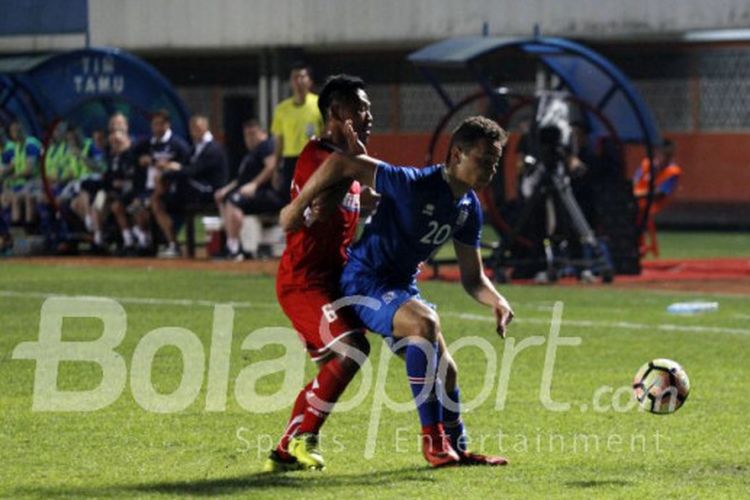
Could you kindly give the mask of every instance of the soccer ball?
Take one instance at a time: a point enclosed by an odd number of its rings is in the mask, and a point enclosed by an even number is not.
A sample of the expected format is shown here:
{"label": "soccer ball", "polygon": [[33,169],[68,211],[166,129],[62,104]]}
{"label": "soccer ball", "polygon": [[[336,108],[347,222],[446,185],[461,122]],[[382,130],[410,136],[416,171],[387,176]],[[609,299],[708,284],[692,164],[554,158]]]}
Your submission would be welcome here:
{"label": "soccer ball", "polygon": [[661,414],[673,413],[682,406],[688,396],[690,388],[689,380],[686,372],[677,362],[667,359],[655,359],[642,366],[636,374],[633,383],[633,389],[636,397],[642,408],[652,413]]}

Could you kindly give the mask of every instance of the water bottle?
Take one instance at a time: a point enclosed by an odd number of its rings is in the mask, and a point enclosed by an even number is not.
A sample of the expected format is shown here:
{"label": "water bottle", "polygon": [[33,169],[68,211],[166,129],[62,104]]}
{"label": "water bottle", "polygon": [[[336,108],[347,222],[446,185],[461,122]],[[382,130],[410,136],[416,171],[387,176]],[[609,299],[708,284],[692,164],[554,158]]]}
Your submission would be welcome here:
{"label": "water bottle", "polygon": [[671,304],[667,308],[667,312],[673,314],[695,314],[719,310],[719,306],[718,302],[709,302],[697,301],[695,302],[680,302]]}

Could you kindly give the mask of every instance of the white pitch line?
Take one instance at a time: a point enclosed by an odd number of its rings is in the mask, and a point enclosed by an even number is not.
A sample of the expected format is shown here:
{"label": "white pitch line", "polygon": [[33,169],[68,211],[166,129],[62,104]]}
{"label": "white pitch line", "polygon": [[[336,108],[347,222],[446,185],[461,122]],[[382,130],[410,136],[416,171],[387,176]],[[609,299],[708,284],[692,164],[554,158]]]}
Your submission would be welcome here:
{"label": "white pitch line", "polygon": [[[649,324],[620,321],[611,322],[607,321],[583,320],[563,320],[561,325],[585,328],[608,328],[643,331],[652,330],[675,332],[711,333],[750,335],[750,330],[746,329],[708,326],[669,324]],[[107,297],[123,303],[146,305],[161,305],[190,307],[199,306],[213,307],[217,305],[223,304],[238,308],[250,308],[254,307],[277,308],[278,304],[269,302],[217,302],[205,300],[152,298],[142,297]],[[9,290],[0,290],[0,297],[27,298],[44,299],[50,297],[68,297],[100,299],[104,297],[35,292],[21,292]],[[485,315],[442,311],[440,315],[462,319],[494,323],[494,319],[491,314]],[[525,324],[550,325],[550,319],[521,317],[514,319],[514,323]]]}
{"label": "white pitch line", "polygon": [[183,306],[188,307],[200,306],[213,307],[219,305],[229,305],[236,308],[265,307],[274,308],[278,306],[274,303],[238,302],[216,302],[207,300],[181,299],[150,298],[144,297],[106,297],[82,295],[74,295],[55,293],[31,292],[21,292],[9,290],[0,290],[0,297],[45,299],[51,297],[66,297],[86,299],[97,299],[108,298],[119,302],[128,304],[149,305]]}
{"label": "white pitch line", "polygon": [[[642,330],[681,331],[699,333],[718,333],[727,334],[750,335],[750,330],[746,329],[732,328],[708,326],[666,324],[649,324],[626,322],[622,321],[614,322],[587,320],[563,320],[561,325],[586,328],[611,328],[633,330]],[[494,323],[495,319],[490,315],[485,316],[476,314],[466,313],[442,312],[441,315],[467,320],[480,321]],[[525,323],[549,326],[551,319],[533,318],[514,318],[513,323]]]}

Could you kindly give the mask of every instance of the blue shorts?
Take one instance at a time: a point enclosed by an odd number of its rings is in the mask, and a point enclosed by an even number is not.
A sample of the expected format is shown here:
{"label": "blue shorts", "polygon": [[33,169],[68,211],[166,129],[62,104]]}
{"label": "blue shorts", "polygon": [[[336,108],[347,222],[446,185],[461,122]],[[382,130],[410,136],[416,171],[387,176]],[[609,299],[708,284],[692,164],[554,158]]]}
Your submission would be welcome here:
{"label": "blue shorts", "polygon": [[346,266],[341,276],[341,290],[344,297],[360,296],[369,299],[364,301],[360,300],[352,306],[357,315],[364,325],[370,330],[385,337],[391,337],[393,333],[393,319],[397,310],[406,302],[412,299],[423,301],[415,283],[395,285],[379,277],[356,269],[352,266]]}

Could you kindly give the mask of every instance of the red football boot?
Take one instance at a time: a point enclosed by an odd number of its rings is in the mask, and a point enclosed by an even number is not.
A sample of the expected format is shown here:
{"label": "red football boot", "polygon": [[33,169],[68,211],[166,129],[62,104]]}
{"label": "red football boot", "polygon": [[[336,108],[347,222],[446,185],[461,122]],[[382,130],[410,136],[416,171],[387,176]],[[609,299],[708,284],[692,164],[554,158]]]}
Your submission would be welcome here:
{"label": "red football boot", "polygon": [[444,431],[443,425],[440,423],[430,426],[424,427],[422,431],[422,445],[423,456],[432,467],[441,467],[453,465],[458,465],[460,461],[459,455],[452,447],[449,439]]}

